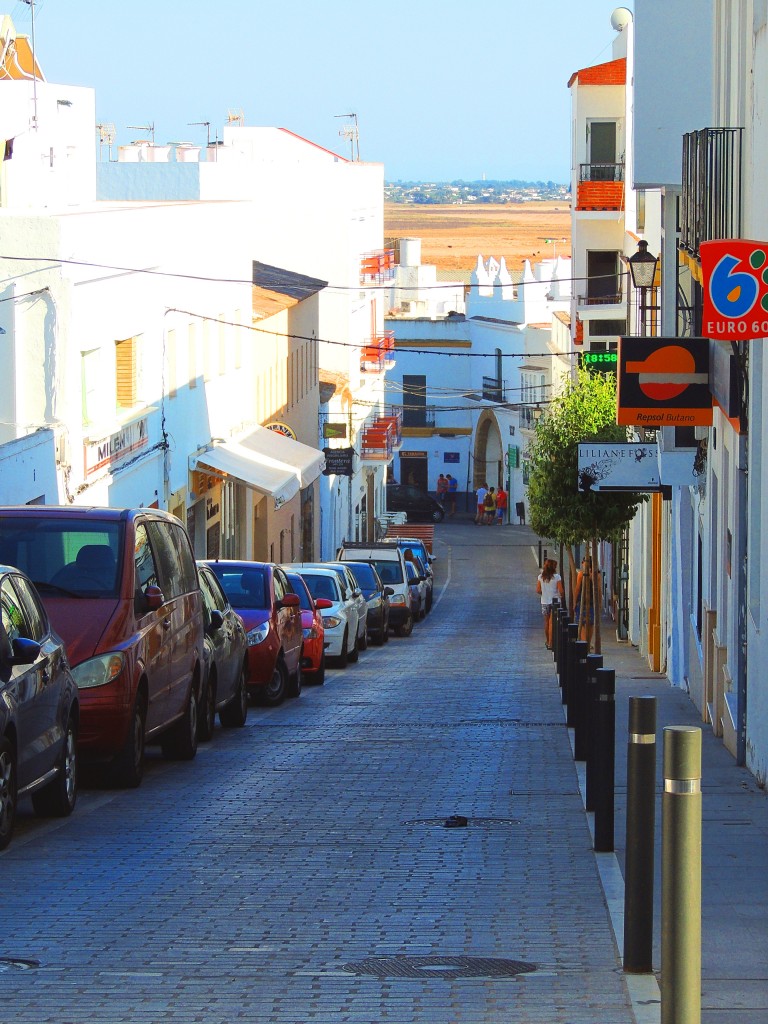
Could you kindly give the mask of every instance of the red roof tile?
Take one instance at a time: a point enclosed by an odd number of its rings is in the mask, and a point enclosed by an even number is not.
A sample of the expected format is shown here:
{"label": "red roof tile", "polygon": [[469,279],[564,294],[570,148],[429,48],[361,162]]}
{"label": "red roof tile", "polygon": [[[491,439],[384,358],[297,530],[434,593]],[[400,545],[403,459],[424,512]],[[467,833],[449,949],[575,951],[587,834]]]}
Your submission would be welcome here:
{"label": "red roof tile", "polygon": [[626,58],[620,58],[616,60],[579,70],[572,75],[568,82],[569,89],[578,79],[578,85],[626,85]]}

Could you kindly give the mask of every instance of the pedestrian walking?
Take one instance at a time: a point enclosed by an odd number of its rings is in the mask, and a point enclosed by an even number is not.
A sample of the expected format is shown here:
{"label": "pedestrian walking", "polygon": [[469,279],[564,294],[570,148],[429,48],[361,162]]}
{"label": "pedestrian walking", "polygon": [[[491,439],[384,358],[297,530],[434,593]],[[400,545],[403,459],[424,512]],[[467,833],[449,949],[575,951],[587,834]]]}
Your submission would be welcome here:
{"label": "pedestrian walking", "polygon": [[448,480],[442,472],[437,479],[436,489],[437,499],[444,506],[448,490]]}
{"label": "pedestrian walking", "polygon": [[455,515],[456,509],[456,499],[458,488],[458,482],[456,478],[453,478],[451,474],[447,474],[446,478],[448,482],[448,498],[450,510],[449,512],[449,516]]}
{"label": "pedestrian walking", "polygon": [[488,491],[488,487],[487,483],[483,483],[476,489],[476,511],[475,524],[482,524],[485,511],[485,504],[484,506],[485,497]]}
{"label": "pedestrian walking", "polygon": [[546,645],[547,649],[552,649],[552,603],[555,597],[559,597],[560,601],[564,602],[565,598],[564,589],[561,576],[556,572],[558,562],[553,559],[545,559],[542,569],[537,578],[536,591],[540,596]]}
{"label": "pedestrian walking", "polygon": [[575,620],[579,625],[579,639],[591,642],[594,623],[594,609],[592,579],[592,559],[589,555],[582,559],[581,568],[577,574],[574,592],[574,612]]}
{"label": "pedestrian walking", "polygon": [[499,487],[496,493],[496,523],[502,526],[506,512],[508,503],[508,497],[502,486]]}
{"label": "pedestrian walking", "polygon": [[494,486],[491,486],[485,496],[484,501],[484,509],[483,522],[487,525],[492,525],[495,520],[496,502]]}

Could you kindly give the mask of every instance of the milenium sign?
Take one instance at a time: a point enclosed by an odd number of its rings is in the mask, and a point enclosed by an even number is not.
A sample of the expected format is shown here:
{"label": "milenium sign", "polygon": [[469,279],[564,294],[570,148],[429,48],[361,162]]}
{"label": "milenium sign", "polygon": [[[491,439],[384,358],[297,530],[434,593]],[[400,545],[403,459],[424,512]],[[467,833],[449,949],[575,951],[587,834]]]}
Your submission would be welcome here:
{"label": "milenium sign", "polygon": [[768,337],[768,243],[741,239],[702,241],[700,248],[704,298],[702,324],[702,335],[716,340],[737,341]]}

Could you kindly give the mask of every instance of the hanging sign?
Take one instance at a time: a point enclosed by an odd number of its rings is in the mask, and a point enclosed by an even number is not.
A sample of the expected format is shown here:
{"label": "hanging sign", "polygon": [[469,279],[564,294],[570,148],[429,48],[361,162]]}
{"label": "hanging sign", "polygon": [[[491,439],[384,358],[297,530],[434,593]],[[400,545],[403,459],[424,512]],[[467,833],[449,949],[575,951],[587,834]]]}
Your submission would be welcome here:
{"label": "hanging sign", "polygon": [[293,440],[297,440],[296,432],[288,425],[279,421],[275,421],[265,425],[267,429]]}
{"label": "hanging sign", "polygon": [[354,447],[335,448],[325,447],[323,450],[325,456],[326,464],[322,472],[325,475],[353,476],[353,465]]}
{"label": "hanging sign", "polygon": [[657,491],[660,486],[658,455],[658,446],[654,444],[611,442],[592,442],[578,444],[578,490],[582,492],[595,491]]}
{"label": "hanging sign", "polygon": [[768,243],[741,239],[702,241],[700,249],[704,302],[703,300],[702,334],[716,340],[737,341],[768,337]]}
{"label": "hanging sign", "polygon": [[343,422],[329,422],[327,421],[323,423],[323,437],[326,439],[345,439],[347,436],[347,425]]}
{"label": "hanging sign", "polygon": [[617,387],[617,424],[652,427],[669,426],[707,426],[712,424],[712,398],[709,388],[709,342],[704,338],[621,337],[619,344],[619,353]]}

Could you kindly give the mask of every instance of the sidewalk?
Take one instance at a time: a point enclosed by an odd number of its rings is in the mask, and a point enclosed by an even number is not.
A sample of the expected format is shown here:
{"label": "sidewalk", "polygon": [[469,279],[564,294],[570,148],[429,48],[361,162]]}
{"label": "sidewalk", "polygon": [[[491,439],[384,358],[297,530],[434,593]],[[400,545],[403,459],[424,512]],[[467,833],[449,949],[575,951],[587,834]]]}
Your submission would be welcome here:
{"label": "sidewalk", "polygon": [[[738,767],[720,740],[716,739],[685,692],[671,686],[663,675],[652,672],[636,647],[617,642],[612,622],[605,618],[602,635],[603,665],[616,671],[615,854],[596,854],[619,950],[623,947],[623,872],[626,832],[626,783],[629,697],[654,696],[657,702],[657,780],[654,935],[654,971],[660,970],[661,890],[661,796],[663,788],[663,729],[676,724],[702,728],[702,1023],[713,1024],[768,1024],[768,796],[746,769]],[[652,1024],[660,1019],[659,989],[651,977],[627,977],[637,1023]]]}

